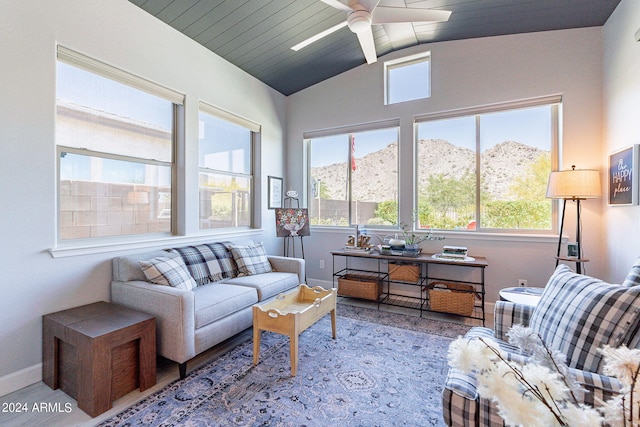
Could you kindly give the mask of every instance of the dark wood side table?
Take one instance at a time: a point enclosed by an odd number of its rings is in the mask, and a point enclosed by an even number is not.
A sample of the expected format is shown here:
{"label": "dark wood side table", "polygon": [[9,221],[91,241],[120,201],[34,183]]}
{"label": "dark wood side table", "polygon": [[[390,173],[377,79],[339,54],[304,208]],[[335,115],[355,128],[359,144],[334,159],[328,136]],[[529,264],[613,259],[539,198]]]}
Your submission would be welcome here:
{"label": "dark wood side table", "polygon": [[112,408],[112,402],[138,387],[142,392],[156,383],[156,346],[155,317],[106,302],[98,302],[83,306],[49,314],[43,316],[43,382],[53,389],[59,388],[76,400],[79,408],[94,417]]}

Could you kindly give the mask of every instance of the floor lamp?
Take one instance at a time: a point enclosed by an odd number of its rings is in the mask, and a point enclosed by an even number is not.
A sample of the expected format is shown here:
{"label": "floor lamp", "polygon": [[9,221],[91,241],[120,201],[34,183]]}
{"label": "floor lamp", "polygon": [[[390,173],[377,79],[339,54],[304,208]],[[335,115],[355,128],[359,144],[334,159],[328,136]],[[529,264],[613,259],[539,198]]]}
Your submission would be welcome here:
{"label": "floor lamp", "polygon": [[[548,183],[546,197],[553,199],[562,199],[563,201],[561,224],[558,242],[556,261],[556,268],[560,260],[576,262],[576,272],[581,275],[582,271],[581,264],[589,260],[582,258],[581,231],[581,200],[596,198],[601,198],[601,189],[599,172],[596,170],[586,170],[576,169],[574,164],[570,170],[556,171],[550,173]],[[576,202],[576,211],[577,213],[576,230],[577,257],[561,257],[560,255],[566,205],[567,199]]]}

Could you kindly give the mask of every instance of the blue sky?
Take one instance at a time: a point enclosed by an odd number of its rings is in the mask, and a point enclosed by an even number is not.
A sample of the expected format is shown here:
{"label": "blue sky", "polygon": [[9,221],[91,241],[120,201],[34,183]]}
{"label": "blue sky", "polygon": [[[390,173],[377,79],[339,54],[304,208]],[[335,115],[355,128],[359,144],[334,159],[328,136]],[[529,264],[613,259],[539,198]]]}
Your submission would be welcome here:
{"label": "blue sky", "polygon": [[[503,142],[511,140],[534,147],[547,150],[549,149],[551,131],[550,124],[550,118],[551,114],[549,105],[524,109],[506,111],[482,115],[481,122],[481,133],[482,149],[485,150]],[[421,123],[418,127],[419,136],[429,139],[444,139],[455,145],[475,149],[475,116]]]}
{"label": "blue sky", "polygon": [[[550,123],[550,106],[545,106],[506,111],[482,115],[481,126],[482,150],[486,150],[500,143],[511,140],[549,151],[551,134]],[[455,145],[475,150],[475,115],[466,117],[441,120],[420,123],[417,128],[419,138],[446,140]],[[349,142],[345,134],[315,139],[312,148],[312,167],[324,166],[347,161]],[[372,152],[378,151],[393,142],[397,141],[397,129],[386,129],[375,131],[356,133],[356,158],[360,158]]]}
{"label": "blue sky", "polygon": [[[349,140],[347,134],[312,139],[314,142],[312,146],[311,167],[318,167],[348,161]],[[368,154],[381,150],[398,139],[398,130],[394,128],[365,132],[360,132],[355,134],[355,158],[361,158]]]}

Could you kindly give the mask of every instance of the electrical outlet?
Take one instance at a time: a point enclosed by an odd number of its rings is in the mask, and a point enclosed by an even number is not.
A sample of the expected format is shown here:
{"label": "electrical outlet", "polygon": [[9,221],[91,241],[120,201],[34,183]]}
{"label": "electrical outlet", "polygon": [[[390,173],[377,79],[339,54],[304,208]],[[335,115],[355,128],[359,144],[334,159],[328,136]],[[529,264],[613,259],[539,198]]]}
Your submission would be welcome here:
{"label": "electrical outlet", "polygon": [[527,280],[525,279],[518,279],[518,286],[522,287],[526,287],[527,285]]}
{"label": "electrical outlet", "polygon": [[319,259],[319,267],[320,269],[324,269],[325,267],[325,260],[321,259],[320,261]]}

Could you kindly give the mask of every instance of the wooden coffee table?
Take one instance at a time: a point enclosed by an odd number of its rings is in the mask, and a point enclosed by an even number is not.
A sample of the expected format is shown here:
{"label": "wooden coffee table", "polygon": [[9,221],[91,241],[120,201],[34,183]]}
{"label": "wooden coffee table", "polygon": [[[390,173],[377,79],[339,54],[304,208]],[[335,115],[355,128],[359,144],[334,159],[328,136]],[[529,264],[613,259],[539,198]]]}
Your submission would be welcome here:
{"label": "wooden coffee table", "polygon": [[156,350],[155,317],[107,302],[95,303],[50,314],[43,316],[43,382],[53,389],[61,388],[67,394],[77,400],[78,407],[94,418],[112,407],[112,402],[138,387],[142,392],[156,383]]}
{"label": "wooden coffee table", "polygon": [[336,339],[336,314],[337,290],[333,288],[329,290],[319,287],[310,288],[302,283],[299,288],[288,293],[279,295],[271,301],[253,306],[253,365],[257,364],[259,359],[261,330],[269,331],[289,336],[290,340],[290,353],[291,375],[296,377],[298,361],[298,335],[312,325],[329,312],[331,313],[332,333],[332,338]]}

